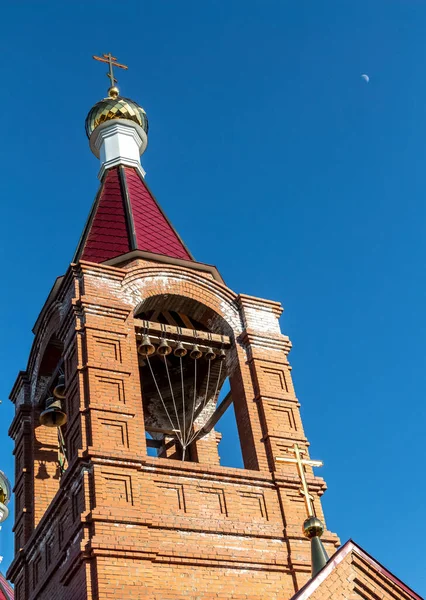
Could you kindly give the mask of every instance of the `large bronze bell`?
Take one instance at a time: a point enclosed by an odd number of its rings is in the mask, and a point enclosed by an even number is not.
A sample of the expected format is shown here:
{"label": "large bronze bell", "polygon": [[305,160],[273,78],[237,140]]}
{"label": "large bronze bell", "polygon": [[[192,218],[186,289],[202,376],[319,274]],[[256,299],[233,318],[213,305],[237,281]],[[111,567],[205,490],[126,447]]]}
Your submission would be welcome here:
{"label": "large bronze bell", "polygon": [[43,426],[50,427],[60,427],[67,422],[67,416],[65,412],[62,407],[62,401],[59,399],[52,396],[46,400],[46,407],[44,411],[40,414],[40,422]]}
{"label": "large bronze bell", "polygon": [[179,341],[174,351],[174,355],[180,358],[185,356],[187,353],[187,349],[184,347],[182,342],[180,341]]}
{"label": "large bronze bell", "polygon": [[172,352],[172,348],[171,347],[165,339],[162,339],[162,340],[157,349],[158,354],[162,356],[166,356]]}
{"label": "large bronze bell", "polygon": [[63,374],[58,377],[58,381],[56,386],[53,391],[53,395],[58,399],[63,400],[65,399],[65,378]]}
{"label": "large bronze bell", "polygon": [[194,344],[190,353],[190,357],[195,360],[201,358],[202,354],[202,352],[197,344]]}
{"label": "large bronze bell", "polygon": [[147,334],[143,334],[142,341],[138,348],[138,353],[143,356],[151,356],[155,351],[155,347],[151,342],[150,338]]}
{"label": "large bronze bell", "polygon": [[216,354],[215,353],[211,347],[209,347],[204,355],[207,360],[210,361],[214,360],[216,358]]}

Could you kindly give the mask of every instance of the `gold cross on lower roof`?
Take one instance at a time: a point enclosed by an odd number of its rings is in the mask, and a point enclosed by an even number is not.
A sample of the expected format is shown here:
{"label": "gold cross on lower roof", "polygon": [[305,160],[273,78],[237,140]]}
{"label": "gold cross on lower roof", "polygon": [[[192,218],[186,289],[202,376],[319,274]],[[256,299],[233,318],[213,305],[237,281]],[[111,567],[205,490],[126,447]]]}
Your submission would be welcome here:
{"label": "gold cross on lower roof", "polygon": [[323,462],[321,461],[306,459],[302,458],[302,456],[306,451],[300,449],[296,442],[293,447],[288,449],[289,451],[294,453],[295,457],[276,457],[276,462],[284,462],[296,464],[298,469],[299,475],[301,480],[302,488],[300,492],[304,497],[304,499],[308,517],[315,516],[313,502],[313,498],[309,491],[308,485],[306,479],[306,474],[303,466],[319,467],[323,466]]}

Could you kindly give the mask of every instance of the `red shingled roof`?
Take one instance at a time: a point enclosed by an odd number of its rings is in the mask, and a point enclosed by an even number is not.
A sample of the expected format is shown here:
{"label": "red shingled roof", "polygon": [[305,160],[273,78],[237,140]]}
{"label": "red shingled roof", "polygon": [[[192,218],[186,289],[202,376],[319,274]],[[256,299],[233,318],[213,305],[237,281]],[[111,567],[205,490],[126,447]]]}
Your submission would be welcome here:
{"label": "red shingled roof", "polygon": [[192,259],[191,255],[159,206],[138,171],[130,167],[118,166],[107,171],[102,182],[75,256],[74,261],[81,259],[100,263],[137,249],[182,259]]}
{"label": "red shingled roof", "polygon": [[13,589],[0,572],[0,600],[13,600],[14,596],[14,592]]}

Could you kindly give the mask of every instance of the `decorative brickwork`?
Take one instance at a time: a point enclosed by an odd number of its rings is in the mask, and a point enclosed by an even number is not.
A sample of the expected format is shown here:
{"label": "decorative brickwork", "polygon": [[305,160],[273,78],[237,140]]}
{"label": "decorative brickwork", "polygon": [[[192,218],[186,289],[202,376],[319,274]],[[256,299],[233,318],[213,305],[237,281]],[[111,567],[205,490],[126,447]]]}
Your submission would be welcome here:
{"label": "decorative brickwork", "polygon": [[[135,258],[118,267],[83,262],[71,266],[39,322],[27,373],[20,375],[12,396],[18,410],[10,432],[16,443],[17,478],[16,557],[9,573],[22,598],[76,599],[137,598],[290,598],[310,577],[310,544],[303,536],[301,526],[305,517],[297,470],[292,466],[274,460],[296,441],[305,451],[308,447],[300,419],[299,404],[295,396],[287,356],[291,346],[288,338],[280,333],[278,322],[281,308],[279,304],[233,293],[201,265],[157,263]],[[163,452],[159,458],[147,456],[144,418],[134,316],[152,308],[188,314],[209,331],[231,337],[226,361],[245,469],[220,467],[217,447],[220,436],[213,430],[194,444],[189,461],[173,460],[174,453]],[[58,476],[54,452],[56,431],[38,425],[39,406],[56,365],[46,359],[53,348],[61,348],[59,359],[65,372],[67,424],[65,435],[69,465],[61,480]],[[308,479],[319,518],[323,517],[319,498],[325,490],[324,481],[309,471]],[[326,532],[322,539],[330,555],[339,543],[336,535]]]}

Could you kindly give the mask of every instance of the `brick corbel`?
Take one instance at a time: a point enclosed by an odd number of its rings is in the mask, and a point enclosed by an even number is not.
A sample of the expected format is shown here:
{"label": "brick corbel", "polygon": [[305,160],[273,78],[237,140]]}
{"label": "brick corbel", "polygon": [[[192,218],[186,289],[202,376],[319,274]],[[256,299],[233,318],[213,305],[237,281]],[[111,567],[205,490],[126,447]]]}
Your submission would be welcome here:
{"label": "brick corbel", "polygon": [[268,300],[244,294],[239,294],[236,299],[236,301],[243,309],[244,307],[253,308],[259,310],[264,310],[269,312],[273,312],[277,319],[279,318],[284,310],[280,302]]}
{"label": "brick corbel", "polygon": [[8,432],[9,437],[16,441],[16,439],[21,432],[29,434],[31,431],[31,425],[32,405],[29,403],[25,403],[18,406],[16,413],[13,419]]}
{"label": "brick corbel", "polygon": [[11,401],[15,404],[22,390],[24,390],[24,403],[30,403],[30,380],[27,371],[20,371],[14,384],[9,396]]}
{"label": "brick corbel", "polygon": [[287,356],[290,351],[292,346],[290,339],[286,336],[282,334],[274,334],[260,333],[250,329],[245,329],[238,338],[238,341],[245,346],[256,346],[269,349],[284,351]]}

